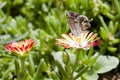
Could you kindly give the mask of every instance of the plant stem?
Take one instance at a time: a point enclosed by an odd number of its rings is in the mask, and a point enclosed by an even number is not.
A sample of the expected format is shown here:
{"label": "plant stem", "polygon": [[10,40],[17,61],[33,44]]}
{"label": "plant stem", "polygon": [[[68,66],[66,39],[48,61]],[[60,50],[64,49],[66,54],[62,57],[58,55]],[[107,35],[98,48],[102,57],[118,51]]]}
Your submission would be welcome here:
{"label": "plant stem", "polygon": [[[76,54],[76,61],[75,61],[75,64],[74,63],[73,70],[72,70],[72,73],[71,72],[70,79],[69,80],[73,80],[73,75],[76,68],[79,60],[79,55],[81,54],[77,52]],[[76,50],[77,51],[77,50]],[[75,52],[75,51],[74,52]]]}
{"label": "plant stem", "polygon": [[24,70],[26,69],[24,67],[25,63],[25,59],[26,58],[22,57],[20,59],[20,70],[19,71],[18,80],[24,80],[25,74]]}

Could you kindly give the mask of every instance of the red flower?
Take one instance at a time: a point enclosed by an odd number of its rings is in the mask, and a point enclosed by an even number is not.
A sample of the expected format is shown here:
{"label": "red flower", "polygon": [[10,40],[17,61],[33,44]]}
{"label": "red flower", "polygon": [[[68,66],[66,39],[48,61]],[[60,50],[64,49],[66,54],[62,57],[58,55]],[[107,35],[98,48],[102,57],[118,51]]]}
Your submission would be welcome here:
{"label": "red flower", "polygon": [[24,56],[26,52],[31,51],[29,50],[33,47],[34,41],[35,40],[29,39],[27,40],[17,42],[13,42],[8,44],[6,44],[4,49],[7,51],[9,51],[17,54],[18,55]]}

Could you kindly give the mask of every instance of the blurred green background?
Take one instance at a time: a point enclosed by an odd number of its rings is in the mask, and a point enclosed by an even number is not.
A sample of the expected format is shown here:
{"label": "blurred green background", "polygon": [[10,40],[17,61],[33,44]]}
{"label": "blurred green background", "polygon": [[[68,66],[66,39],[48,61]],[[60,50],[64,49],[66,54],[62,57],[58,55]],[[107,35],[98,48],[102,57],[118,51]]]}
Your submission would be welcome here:
{"label": "blurred green background", "polygon": [[[45,60],[48,65],[53,64],[52,61],[53,59],[50,53],[58,51],[63,50],[65,49],[56,45],[55,44],[55,39],[62,36],[61,35],[61,34],[66,33],[66,34],[70,32],[69,27],[67,24],[66,17],[66,12],[71,11],[79,13],[80,15],[84,15],[88,17],[88,19],[94,19],[91,23],[91,27],[89,30],[99,34],[101,38],[102,42],[99,47],[95,48],[95,50],[105,55],[112,55],[117,57],[120,59],[120,8],[120,1],[118,0],[0,0],[0,73],[0,77],[9,80],[7,77],[11,75],[4,76],[6,73],[7,75],[6,69],[11,68],[13,65],[11,57],[13,57],[5,51],[3,49],[5,44],[15,41],[23,40],[26,39],[30,38],[35,39],[36,43],[34,47],[31,52],[30,52],[33,58],[35,66],[36,65],[38,65],[39,61],[41,58],[45,58]],[[112,40],[111,38],[112,35]]]}

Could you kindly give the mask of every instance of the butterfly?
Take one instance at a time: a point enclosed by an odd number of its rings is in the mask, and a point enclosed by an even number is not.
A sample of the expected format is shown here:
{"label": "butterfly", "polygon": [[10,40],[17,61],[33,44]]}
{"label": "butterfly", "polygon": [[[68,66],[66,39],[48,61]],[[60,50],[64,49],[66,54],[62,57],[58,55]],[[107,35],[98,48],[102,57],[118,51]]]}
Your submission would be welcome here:
{"label": "butterfly", "polygon": [[91,20],[87,20],[89,19],[87,17],[83,15],[79,15],[78,13],[72,12],[67,12],[67,16],[66,14],[67,18],[67,22],[73,35],[76,36],[77,36],[82,33],[87,31],[87,29],[91,26],[90,23]]}

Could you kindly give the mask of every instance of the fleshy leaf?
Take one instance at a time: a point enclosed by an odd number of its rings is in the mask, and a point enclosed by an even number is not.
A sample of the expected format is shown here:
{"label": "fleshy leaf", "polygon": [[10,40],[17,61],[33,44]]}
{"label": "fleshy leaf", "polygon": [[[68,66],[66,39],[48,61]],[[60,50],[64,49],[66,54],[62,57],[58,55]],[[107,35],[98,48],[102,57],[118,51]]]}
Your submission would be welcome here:
{"label": "fleshy leaf", "polygon": [[98,80],[98,76],[95,70],[93,69],[91,69],[82,75],[85,80]]}
{"label": "fleshy leaf", "polygon": [[103,40],[107,41],[108,40],[108,36],[107,33],[103,27],[101,27],[100,30],[100,34]]}
{"label": "fleshy leaf", "polygon": [[115,68],[116,68],[119,63],[119,62],[118,58],[117,58],[113,56],[99,56],[96,62],[94,67],[95,67],[97,73],[104,73],[109,71]]}
{"label": "fleshy leaf", "polygon": [[62,58],[62,53],[64,52],[55,52],[57,53],[53,53],[53,55],[54,59],[60,63],[63,68],[65,67],[65,63],[64,65]]}

